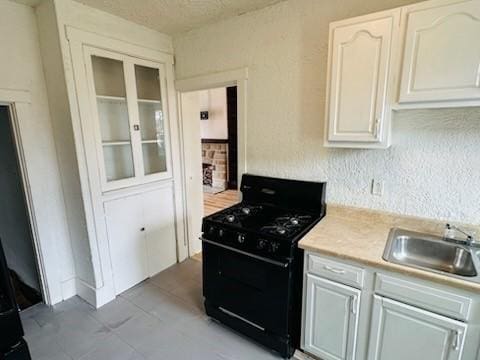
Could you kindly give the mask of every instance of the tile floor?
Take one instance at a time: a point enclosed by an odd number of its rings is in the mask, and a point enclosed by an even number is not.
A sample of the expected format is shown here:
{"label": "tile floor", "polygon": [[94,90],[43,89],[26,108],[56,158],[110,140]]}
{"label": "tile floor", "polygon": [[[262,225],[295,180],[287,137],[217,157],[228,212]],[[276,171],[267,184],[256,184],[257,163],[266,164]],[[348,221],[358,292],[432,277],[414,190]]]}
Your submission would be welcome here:
{"label": "tile floor", "polygon": [[194,260],[188,260],[170,268],[120,295],[112,302],[96,310],[79,298],[75,297],[51,308],[41,304],[24,311],[21,315],[28,343],[34,360],[70,360],[74,359],[89,360],[139,360],[144,359],[167,360],[249,360],[280,359],[267,349],[260,346],[207,318],[203,311],[201,291],[201,262]]}

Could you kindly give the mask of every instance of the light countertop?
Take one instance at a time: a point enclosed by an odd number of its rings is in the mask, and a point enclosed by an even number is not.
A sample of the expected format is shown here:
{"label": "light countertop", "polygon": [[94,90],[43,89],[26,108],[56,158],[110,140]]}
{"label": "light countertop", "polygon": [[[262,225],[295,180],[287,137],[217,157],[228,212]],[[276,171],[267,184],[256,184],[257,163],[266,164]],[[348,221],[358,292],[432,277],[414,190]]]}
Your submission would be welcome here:
{"label": "light countertop", "polygon": [[327,215],[308,233],[302,239],[299,243],[300,248],[317,253],[353,261],[370,266],[420,278],[471,291],[480,291],[480,284],[466,281],[456,278],[387,262],[382,259],[383,254],[390,230],[395,227],[402,228],[408,230],[437,235],[442,235],[444,230],[445,222],[407,216],[398,215],[384,212],[329,204],[327,208]]}

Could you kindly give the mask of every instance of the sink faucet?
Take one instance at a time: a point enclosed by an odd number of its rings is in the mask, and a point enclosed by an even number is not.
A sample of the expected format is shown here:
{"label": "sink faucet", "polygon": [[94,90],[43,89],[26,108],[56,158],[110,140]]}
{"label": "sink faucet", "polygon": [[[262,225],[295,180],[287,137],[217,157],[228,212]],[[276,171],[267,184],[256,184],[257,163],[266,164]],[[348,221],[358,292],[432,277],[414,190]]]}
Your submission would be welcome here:
{"label": "sink faucet", "polygon": [[[469,232],[457,226],[447,223],[445,226],[444,240],[448,241],[452,241],[467,245],[468,246],[476,247],[480,247],[480,242],[476,237],[476,233],[474,232]],[[455,236],[455,232],[458,232],[466,236],[466,240],[458,240]]]}

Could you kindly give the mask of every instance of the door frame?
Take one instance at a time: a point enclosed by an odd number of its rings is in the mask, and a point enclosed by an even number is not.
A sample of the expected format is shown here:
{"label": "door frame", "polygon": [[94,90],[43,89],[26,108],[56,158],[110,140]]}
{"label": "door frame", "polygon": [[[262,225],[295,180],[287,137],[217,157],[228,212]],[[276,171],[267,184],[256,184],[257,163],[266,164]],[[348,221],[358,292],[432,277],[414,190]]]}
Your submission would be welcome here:
{"label": "door frame", "polygon": [[16,156],[18,163],[25,203],[30,225],[30,231],[33,242],[33,250],[35,258],[36,270],[38,274],[42,299],[47,304],[52,304],[52,297],[48,283],[60,282],[60,279],[55,279],[47,278],[47,272],[45,266],[45,253],[46,249],[42,249],[38,228],[35,210],[35,200],[31,191],[28,170],[22,139],[20,128],[20,118],[23,119],[30,115],[31,95],[29,91],[22,90],[0,89],[0,106],[6,106],[9,110],[9,120],[12,128],[13,134],[12,134],[16,152]]}
{"label": "door frame", "polygon": [[[191,129],[187,121],[184,121],[182,114],[182,93],[185,93],[222,87],[237,86],[237,149],[238,153],[237,166],[238,171],[237,182],[240,186],[240,181],[243,174],[247,172],[247,158],[246,154],[247,146],[247,96],[248,68],[241,68],[228,71],[206,74],[189,78],[181,79],[175,81],[175,87],[177,91],[177,101],[180,125],[183,172],[183,180],[184,194],[188,194],[197,191],[195,184],[189,181],[185,158],[192,156],[198,156],[201,162],[201,154],[195,154],[194,147],[184,141],[186,133]],[[184,198],[184,205],[187,229],[186,234],[186,239],[188,247],[188,255],[193,256],[198,250],[198,236],[201,234],[196,234],[191,218],[203,218],[203,191],[201,195],[202,202],[202,206],[195,206],[191,204],[194,199],[189,199],[187,195]],[[202,209],[200,213],[194,209]]]}

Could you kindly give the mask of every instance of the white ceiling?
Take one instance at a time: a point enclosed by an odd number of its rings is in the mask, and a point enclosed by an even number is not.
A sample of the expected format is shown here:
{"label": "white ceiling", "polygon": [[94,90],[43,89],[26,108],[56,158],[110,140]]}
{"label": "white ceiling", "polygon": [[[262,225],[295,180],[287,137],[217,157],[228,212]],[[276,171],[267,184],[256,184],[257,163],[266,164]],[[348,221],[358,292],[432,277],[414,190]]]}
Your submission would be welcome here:
{"label": "white ceiling", "polygon": [[174,34],[187,31],[226,18],[238,15],[265,7],[284,0],[135,0],[75,0],[81,3],[118,16],[141,25],[169,34]]}

